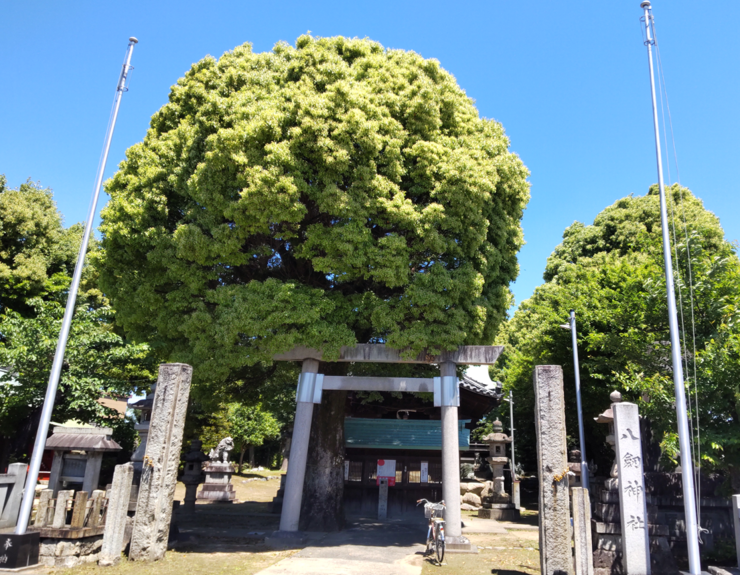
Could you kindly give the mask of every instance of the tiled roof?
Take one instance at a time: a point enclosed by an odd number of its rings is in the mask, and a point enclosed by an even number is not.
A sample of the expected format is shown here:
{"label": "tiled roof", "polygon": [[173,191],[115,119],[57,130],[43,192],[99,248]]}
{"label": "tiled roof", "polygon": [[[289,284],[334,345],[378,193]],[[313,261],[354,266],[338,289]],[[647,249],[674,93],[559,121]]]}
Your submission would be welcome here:
{"label": "tiled roof", "polygon": [[503,396],[502,385],[500,382],[493,382],[495,387],[488,386],[480,382],[479,382],[465,374],[460,381],[460,387],[477,394],[501,400]]}

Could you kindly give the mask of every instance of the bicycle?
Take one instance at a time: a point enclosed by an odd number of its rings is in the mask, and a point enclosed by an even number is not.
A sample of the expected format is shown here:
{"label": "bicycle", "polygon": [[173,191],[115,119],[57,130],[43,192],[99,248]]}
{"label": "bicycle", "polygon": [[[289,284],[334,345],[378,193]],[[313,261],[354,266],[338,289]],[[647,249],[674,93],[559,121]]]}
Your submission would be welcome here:
{"label": "bicycle", "polygon": [[424,501],[424,505],[425,516],[429,521],[425,552],[423,556],[429,556],[434,550],[438,562],[441,566],[445,551],[445,534],[444,536],[445,522],[444,516],[445,508],[444,500],[437,503],[430,502],[426,499],[421,499],[417,501],[417,506]]}

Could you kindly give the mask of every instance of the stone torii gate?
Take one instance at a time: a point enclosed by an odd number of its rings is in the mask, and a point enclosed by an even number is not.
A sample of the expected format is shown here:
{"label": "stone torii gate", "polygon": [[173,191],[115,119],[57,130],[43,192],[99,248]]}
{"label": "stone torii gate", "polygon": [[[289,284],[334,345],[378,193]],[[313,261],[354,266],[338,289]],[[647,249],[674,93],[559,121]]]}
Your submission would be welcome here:
{"label": "stone torii gate", "polygon": [[442,446],[442,479],[443,497],[446,503],[446,545],[449,551],[470,549],[470,543],[461,533],[459,448],[458,429],[459,383],[456,376],[456,365],[493,365],[502,351],[504,346],[460,346],[456,351],[446,351],[438,355],[421,354],[413,358],[403,358],[400,351],[389,348],[382,344],[360,344],[355,347],[344,347],[335,361],[344,362],[438,364],[441,377],[427,378],[328,376],[317,373],[323,354],[320,350],[298,347],[286,353],[275,355],[274,361],[302,361],[302,370],[297,387],[297,406],[279,531],[274,534],[274,538],[289,538],[298,536],[300,514],[313,410],[313,405],[321,403],[322,391],[327,390],[395,392],[434,392],[434,405],[441,408]]}

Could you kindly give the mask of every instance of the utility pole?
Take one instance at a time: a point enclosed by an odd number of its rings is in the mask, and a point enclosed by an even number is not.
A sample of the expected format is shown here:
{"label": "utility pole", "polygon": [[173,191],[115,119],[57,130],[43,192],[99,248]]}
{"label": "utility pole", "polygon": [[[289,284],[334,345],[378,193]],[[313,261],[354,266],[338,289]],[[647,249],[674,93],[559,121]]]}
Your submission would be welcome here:
{"label": "utility pole", "polygon": [[126,80],[131,67],[130,63],[134,46],[138,41],[135,37],[130,37],[124,62],[117,85],[112,112],[104,141],[103,151],[95,181],[93,196],[68,295],[65,311],[46,392],[23,496],[22,504],[15,531],[19,535],[26,533],[32,509],[41,461],[45,447],[49,427],[57,390],[67,342],[86,254],[95,216],[97,204],[122,95],[126,90]]}
{"label": "utility pole", "polygon": [[639,4],[644,11],[642,20],[645,27],[645,44],[647,48],[649,66],[659,190],[664,262],[665,272],[673,373],[682,474],[683,493],[690,575],[700,575],[701,570],[694,479],[694,469],[691,453],[684,379],[681,358],[681,348],[679,336],[667,213],[660,142],[660,138],[653,63],[653,47],[655,43],[654,24],[650,1],[646,0]]}
{"label": "utility pole", "polygon": [[571,331],[572,341],[577,407],[577,412],[579,432],[579,439],[581,458],[581,482],[584,489],[589,490],[589,472],[586,458],[585,437],[583,423],[580,380],[580,371],[577,344],[577,332],[576,325],[575,310],[570,310],[569,324],[565,324],[560,326]]}

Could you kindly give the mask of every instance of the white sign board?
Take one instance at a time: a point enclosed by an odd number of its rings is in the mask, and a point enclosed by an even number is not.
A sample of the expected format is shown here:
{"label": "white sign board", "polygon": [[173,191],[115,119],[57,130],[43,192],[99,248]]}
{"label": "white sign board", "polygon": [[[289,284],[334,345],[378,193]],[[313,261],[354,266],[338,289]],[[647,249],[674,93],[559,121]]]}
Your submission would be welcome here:
{"label": "white sign board", "polygon": [[379,459],[377,462],[377,475],[376,484],[380,486],[380,478],[387,478],[389,486],[395,486],[396,470],[396,460],[387,460]]}
{"label": "white sign board", "polygon": [[422,461],[421,463],[420,482],[423,483],[428,483],[428,462]]}

